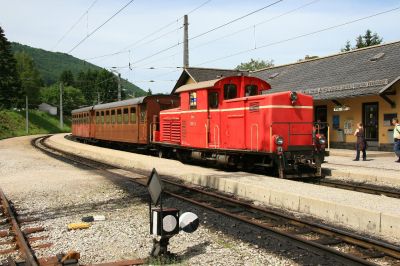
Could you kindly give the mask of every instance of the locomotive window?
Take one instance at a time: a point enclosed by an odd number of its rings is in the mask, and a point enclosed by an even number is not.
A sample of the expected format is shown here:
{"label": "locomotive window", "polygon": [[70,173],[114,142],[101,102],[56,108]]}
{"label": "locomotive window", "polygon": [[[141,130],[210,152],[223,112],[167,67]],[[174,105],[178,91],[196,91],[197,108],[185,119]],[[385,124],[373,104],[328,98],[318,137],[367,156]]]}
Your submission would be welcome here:
{"label": "locomotive window", "polygon": [[111,123],[114,124],[115,124],[115,110],[111,110]]}
{"label": "locomotive window", "polygon": [[190,109],[197,109],[197,93],[195,92],[190,92],[189,95],[189,101]]}
{"label": "locomotive window", "polygon": [[128,108],[124,108],[123,111],[123,120],[124,124],[128,124],[129,120],[129,113],[128,109],[129,110]]}
{"label": "locomotive window", "polygon": [[209,108],[214,109],[218,108],[219,100],[218,96],[218,92],[209,92],[208,96],[208,100]]}
{"label": "locomotive window", "polygon": [[101,111],[101,124],[104,124],[104,111]]}
{"label": "locomotive window", "polygon": [[108,109],[106,112],[106,124],[109,124],[110,122],[110,112]]}
{"label": "locomotive window", "polygon": [[122,114],[121,109],[117,109],[117,123],[120,124],[122,123]]}
{"label": "locomotive window", "polygon": [[140,123],[144,123],[146,122],[147,114],[147,109],[146,104],[142,104],[140,107]]}
{"label": "locomotive window", "polygon": [[224,99],[226,100],[233,99],[237,97],[237,86],[234,84],[225,84],[224,87]]}
{"label": "locomotive window", "polygon": [[256,85],[246,85],[245,88],[245,96],[251,96],[258,95],[258,86]]}
{"label": "locomotive window", "polygon": [[130,110],[130,123],[135,124],[136,124],[136,109],[135,107],[131,107]]}

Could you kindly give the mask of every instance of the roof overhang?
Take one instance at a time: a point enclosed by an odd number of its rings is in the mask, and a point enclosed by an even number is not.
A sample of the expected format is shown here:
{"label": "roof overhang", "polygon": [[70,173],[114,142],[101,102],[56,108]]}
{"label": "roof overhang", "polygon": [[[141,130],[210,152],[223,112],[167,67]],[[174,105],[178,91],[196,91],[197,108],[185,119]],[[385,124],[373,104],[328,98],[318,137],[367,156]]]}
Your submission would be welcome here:
{"label": "roof overhang", "polygon": [[179,87],[175,92],[179,93],[182,92],[194,90],[203,88],[209,88],[213,87],[216,83],[222,79],[221,77],[220,79],[216,79],[212,80],[199,82],[197,83],[187,84]]}

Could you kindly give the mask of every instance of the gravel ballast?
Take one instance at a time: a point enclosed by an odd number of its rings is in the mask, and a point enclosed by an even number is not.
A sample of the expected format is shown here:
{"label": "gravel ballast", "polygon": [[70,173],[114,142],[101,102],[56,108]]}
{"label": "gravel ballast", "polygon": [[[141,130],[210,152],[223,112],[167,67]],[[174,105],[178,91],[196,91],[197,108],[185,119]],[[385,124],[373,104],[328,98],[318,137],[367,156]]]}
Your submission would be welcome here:
{"label": "gravel ballast", "polygon": [[[20,137],[0,141],[0,184],[9,199],[13,201],[20,216],[33,218],[37,220],[24,226],[29,227],[42,226],[47,230],[33,235],[44,235],[49,237],[37,243],[53,243],[53,247],[35,250],[38,257],[52,256],[58,253],[73,250],[81,253],[81,263],[87,264],[139,258],[147,258],[152,245],[152,238],[149,234],[148,215],[148,207],[146,202],[147,190],[122,179],[104,175],[95,170],[68,164],[49,157],[31,147],[30,140],[34,137]],[[183,212],[192,211],[199,216],[201,224],[198,230],[192,234],[181,233],[171,239],[169,250],[178,255],[177,263],[184,265],[274,265],[333,264],[337,263],[273,238],[259,229],[190,205],[172,198],[166,198],[164,206],[175,207]],[[80,222],[82,217],[90,215],[104,215],[106,220],[91,223],[91,227],[87,229],[67,231],[67,224]],[[4,255],[0,260],[6,259]]]}

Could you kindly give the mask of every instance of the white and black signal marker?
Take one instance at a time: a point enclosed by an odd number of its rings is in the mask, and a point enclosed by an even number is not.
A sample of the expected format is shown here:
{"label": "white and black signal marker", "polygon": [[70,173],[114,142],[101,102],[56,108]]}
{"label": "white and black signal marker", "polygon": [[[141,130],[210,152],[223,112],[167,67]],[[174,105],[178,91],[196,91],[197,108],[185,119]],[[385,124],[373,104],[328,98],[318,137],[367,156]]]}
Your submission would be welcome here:
{"label": "white and black signal marker", "polygon": [[181,230],[187,233],[192,233],[197,230],[197,229],[199,225],[199,219],[197,215],[191,212],[187,212],[180,215],[179,220],[179,224],[180,230]]}

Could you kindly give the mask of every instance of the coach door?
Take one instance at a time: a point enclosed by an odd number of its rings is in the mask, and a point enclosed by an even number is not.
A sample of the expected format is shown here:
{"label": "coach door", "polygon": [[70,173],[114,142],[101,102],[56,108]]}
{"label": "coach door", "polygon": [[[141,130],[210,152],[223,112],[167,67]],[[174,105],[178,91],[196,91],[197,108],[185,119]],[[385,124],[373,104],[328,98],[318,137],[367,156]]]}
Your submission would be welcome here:
{"label": "coach door", "polygon": [[147,129],[147,104],[145,103],[141,103],[143,104],[138,105],[139,109],[139,143],[147,143],[147,134],[148,136]]}
{"label": "coach door", "polygon": [[208,93],[208,115],[207,124],[205,125],[208,131],[207,137],[208,141],[208,146],[211,148],[216,148],[220,147],[220,136],[221,132],[220,127],[220,119],[219,100],[220,102],[219,96],[219,92],[217,91],[209,90]]}
{"label": "coach door", "polygon": [[89,115],[90,122],[89,120],[90,125],[90,129],[89,136],[91,138],[95,138],[95,111],[93,110],[88,111],[90,112],[90,117]]}

